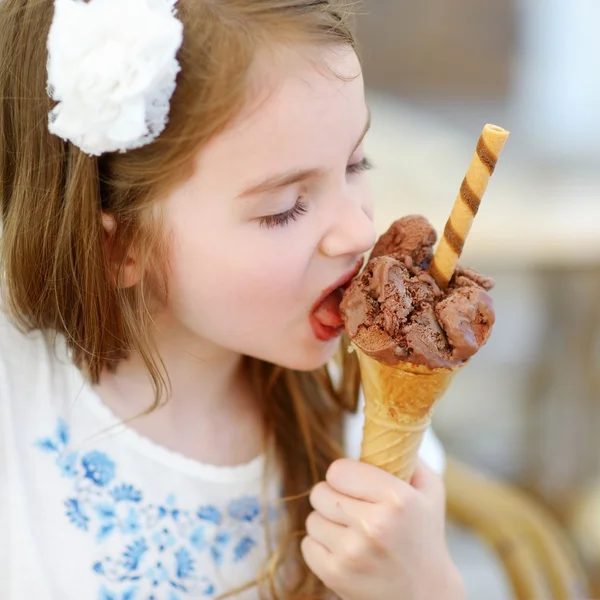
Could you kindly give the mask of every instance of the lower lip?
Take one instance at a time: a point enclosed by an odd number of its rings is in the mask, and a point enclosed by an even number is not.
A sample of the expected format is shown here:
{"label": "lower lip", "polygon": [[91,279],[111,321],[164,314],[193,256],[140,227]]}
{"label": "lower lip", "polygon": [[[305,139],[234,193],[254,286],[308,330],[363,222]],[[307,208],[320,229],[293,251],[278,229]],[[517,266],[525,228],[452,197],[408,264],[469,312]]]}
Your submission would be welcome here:
{"label": "lower lip", "polygon": [[316,338],[321,341],[326,342],[336,338],[340,336],[343,332],[344,328],[343,326],[335,327],[329,327],[319,322],[312,314],[309,319],[313,332]]}
{"label": "lower lip", "polygon": [[[325,325],[316,319],[311,312],[309,319],[309,321],[315,336],[319,341],[327,342],[338,337],[343,333],[344,329],[343,325],[332,327]],[[355,268],[355,273],[341,286],[344,291],[349,288],[352,281],[362,266],[364,259],[361,259],[357,264]],[[335,292],[334,288],[331,293]],[[316,308],[316,307],[313,308],[313,312]]]}

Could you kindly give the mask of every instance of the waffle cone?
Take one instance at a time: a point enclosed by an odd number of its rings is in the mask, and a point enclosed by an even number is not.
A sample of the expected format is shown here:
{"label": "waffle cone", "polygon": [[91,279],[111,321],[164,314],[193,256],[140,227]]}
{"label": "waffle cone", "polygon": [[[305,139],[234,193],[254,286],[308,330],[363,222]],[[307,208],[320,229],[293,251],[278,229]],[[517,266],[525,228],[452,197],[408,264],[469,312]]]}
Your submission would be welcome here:
{"label": "waffle cone", "polygon": [[360,364],[362,384],[365,397],[365,420],[361,452],[361,460],[385,470],[408,482],[412,479],[421,442],[424,434],[430,423],[433,405],[445,392],[460,367],[432,369],[422,366],[404,362],[393,365],[381,363],[356,348]]}

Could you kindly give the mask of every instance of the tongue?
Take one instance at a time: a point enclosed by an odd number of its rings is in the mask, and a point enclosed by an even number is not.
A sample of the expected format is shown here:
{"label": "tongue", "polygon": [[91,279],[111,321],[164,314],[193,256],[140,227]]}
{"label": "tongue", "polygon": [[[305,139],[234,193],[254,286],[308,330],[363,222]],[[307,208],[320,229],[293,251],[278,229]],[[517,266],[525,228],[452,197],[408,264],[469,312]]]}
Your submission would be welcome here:
{"label": "tongue", "polygon": [[343,288],[338,288],[323,300],[313,313],[315,318],[324,326],[335,328],[342,326],[344,323],[341,317],[340,310],[340,304],[343,297]]}

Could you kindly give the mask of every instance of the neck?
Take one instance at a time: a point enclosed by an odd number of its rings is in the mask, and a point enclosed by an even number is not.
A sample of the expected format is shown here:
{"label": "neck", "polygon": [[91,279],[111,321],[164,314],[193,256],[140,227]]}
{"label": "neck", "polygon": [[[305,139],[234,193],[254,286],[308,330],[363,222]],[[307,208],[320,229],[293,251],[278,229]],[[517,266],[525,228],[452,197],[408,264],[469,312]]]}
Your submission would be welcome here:
{"label": "neck", "polygon": [[[120,363],[116,371],[103,373],[97,389],[102,399],[120,418],[129,419],[135,416],[134,427],[155,441],[192,457],[214,464],[236,464],[252,458],[261,450],[262,434],[260,411],[249,384],[241,355],[202,340],[165,315],[160,315],[155,322],[154,338],[157,351],[168,377],[168,393],[158,409],[144,416],[139,416],[152,406],[155,396],[147,368],[139,355],[134,355]],[[241,435],[245,441],[234,454],[222,451],[224,441],[234,442]]]}

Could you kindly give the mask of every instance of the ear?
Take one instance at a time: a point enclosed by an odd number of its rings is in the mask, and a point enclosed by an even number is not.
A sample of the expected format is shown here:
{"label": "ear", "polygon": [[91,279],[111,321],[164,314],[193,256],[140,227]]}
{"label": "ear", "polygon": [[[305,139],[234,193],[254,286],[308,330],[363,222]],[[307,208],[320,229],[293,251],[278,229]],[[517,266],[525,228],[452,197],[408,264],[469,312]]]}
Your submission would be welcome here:
{"label": "ear", "polygon": [[124,288],[132,287],[138,283],[142,276],[141,269],[136,256],[132,249],[125,249],[118,239],[117,232],[117,224],[115,218],[107,213],[102,213],[103,241],[104,248],[115,284],[119,287]]}

